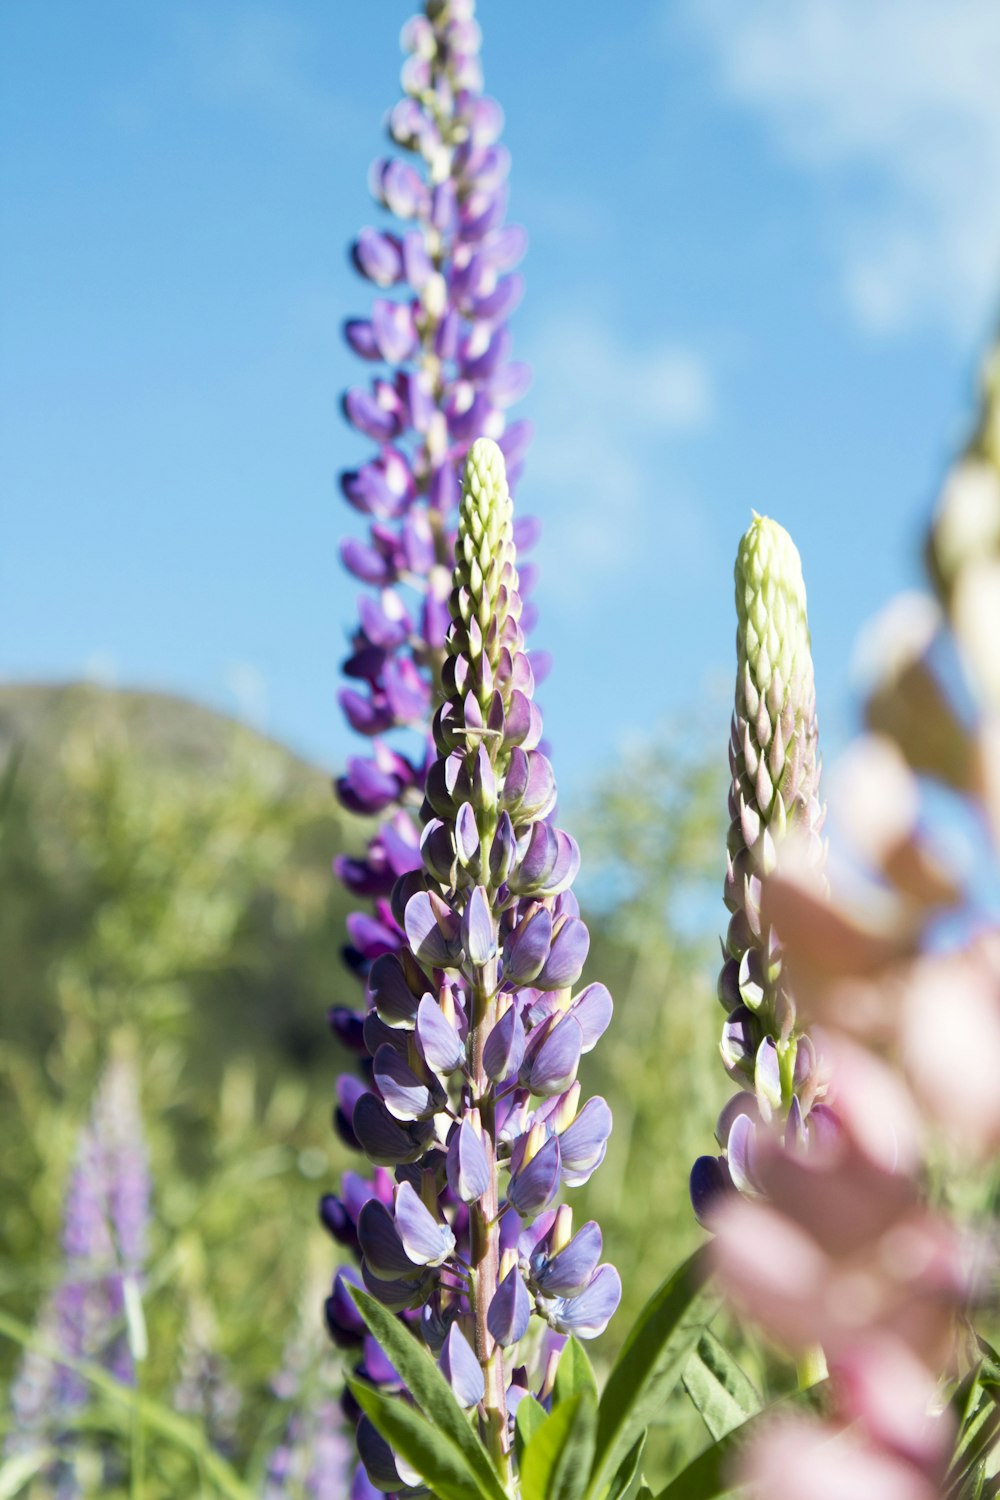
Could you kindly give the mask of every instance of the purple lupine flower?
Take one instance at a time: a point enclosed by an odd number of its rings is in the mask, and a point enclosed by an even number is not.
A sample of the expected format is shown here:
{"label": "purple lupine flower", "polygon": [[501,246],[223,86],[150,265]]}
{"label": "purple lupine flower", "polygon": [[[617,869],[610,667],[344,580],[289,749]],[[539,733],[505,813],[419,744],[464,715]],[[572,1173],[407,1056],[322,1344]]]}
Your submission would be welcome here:
{"label": "purple lupine flower", "polygon": [[804,1144],[830,1113],[823,1101],[827,1079],[813,1043],[797,1024],[796,1008],[773,927],[761,917],[762,877],[773,871],[780,844],[795,836],[806,864],[820,873],[826,856],[821,834],[826,811],[819,798],[820,768],[814,680],[801,563],[793,541],[780,525],[756,514],[740,543],[735,570],[738,627],[736,694],[730,741],[731,788],[725,900],[731,914],[718,995],[727,1012],[720,1047],[725,1068],[741,1090],[721,1111],[716,1133],[723,1155],[699,1157],[691,1172],[691,1199],[696,1214],[704,1223],[720,1194],[733,1188],[750,1193],[759,1191],[754,1171],[754,1147],[759,1124],[782,1125],[786,1138]]}
{"label": "purple lupine flower", "polygon": [[273,1394],[288,1405],[288,1414],[279,1439],[267,1458],[261,1496],[263,1500],[348,1500],[374,1500],[365,1475],[356,1476],[357,1460],[351,1431],[336,1393],[339,1374],[317,1334],[311,1304],[286,1344],[280,1369],[270,1382]]}
{"label": "purple lupine flower", "polygon": [[[145,1329],[142,1315],[141,1290],[150,1212],[150,1178],[143,1138],[136,1069],[128,1057],[118,1056],[108,1065],[94,1099],[90,1119],[81,1131],[67,1194],[62,1236],[63,1263],[61,1280],[40,1315],[39,1327],[45,1342],[70,1358],[101,1362],[122,1383],[134,1384],[136,1361],[145,1358]],[[43,1441],[65,1450],[69,1430],[90,1397],[84,1380],[67,1367],[27,1350],[12,1387],[13,1426],[5,1448],[8,1455],[33,1449]],[[51,1474],[62,1496],[75,1493],[70,1467],[57,1458]]]}
{"label": "purple lupine flower", "polygon": [[[600,1097],[580,1107],[579,1060],[597,1041],[611,1018],[612,1001],[604,986],[590,984],[575,994],[590,941],[569,887],[580,863],[576,843],[548,822],[556,800],[552,768],[538,747],[542,730],[522,625],[512,515],[501,450],[490,438],[474,442],[465,469],[440,707],[433,718],[437,757],[428,775],[421,842],[424,869],[400,877],[390,900],[406,944],[371,967],[365,1036],[376,1045],[370,1089],[354,1103],[351,1128],[372,1162],[397,1172],[356,1214],[365,1288],[392,1310],[407,1311],[421,1328],[464,1404],[479,1404],[484,1437],[500,1461],[510,1462],[505,1352],[521,1342],[534,1315],[558,1333],[591,1338],[602,1332],[621,1298],[619,1274],[601,1261],[601,1231],[591,1222],[573,1234],[571,1209],[553,1206],[562,1188],[585,1182],[603,1159],[611,1126],[610,1110]],[[389,1483],[391,1457],[372,1429],[362,1425],[359,1442],[373,1482]],[[341,1284],[327,1305],[331,1325],[344,1343],[360,1338]],[[345,1193],[328,1217],[338,1228],[349,1218]]]}
{"label": "purple lupine flower", "polygon": [[[511,361],[507,322],[521,299],[524,282],[515,269],[525,249],[524,231],[504,223],[509,155],[500,143],[503,112],[483,91],[473,0],[429,0],[404,30],[403,98],[389,114],[390,138],[408,157],[376,161],[371,174],[372,195],[398,222],[362,229],[352,249],[353,265],[376,290],[369,316],[351,319],[344,328],[348,344],[371,368],[371,384],[347,392],[343,407],[349,423],[377,445],[370,457],[340,477],[344,498],[369,521],[367,537],[346,539],[340,551],[345,567],[364,585],[340,704],[350,725],[369,740],[368,753],[351,757],[336,786],[341,803],[351,811],[382,820],[363,857],[337,859],[336,875],[366,905],[349,919],[345,962],[363,981],[404,946],[404,935],[387,899],[398,879],[422,867],[418,812],[434,747],[429,735],[432,707],[440,698],[461,470],[470,444],[483,431],[496,438],[505,452],[512,486],[522,467],[531,429],[527,421],[508,422],[507,410],[527,389],[528,367]],[[385,1198],[380,1183],[354,1178],[348,1192],[323,1199],[322,1218],[340,1244],[356,1249],[358,1216],[367,1197]],[[393,1039],[377,1032],[395,1024],[381,1005],[362,1030],[343,1008],[330,1015],[334,1032],[352,1051],[373,1056]],[[357,1147],[353,1121],[359,1086],[356,1079],[339,1085],[336,1127],[347,1144]],[[387,1163],[399,1160],[399,1128],[381,1118]],[[426,749],[414,753],[412,732],[398,749],[388,741],[399,728],[423,733]],[[518,526],[518,545],[529,547],[537,535],[537,524],[523,517]],[[329,1299],[326,1318],[336,1338],[340,1302]],[[461,1210],[452,1225],[459,1242],[467,1230],[468,1212]]]}

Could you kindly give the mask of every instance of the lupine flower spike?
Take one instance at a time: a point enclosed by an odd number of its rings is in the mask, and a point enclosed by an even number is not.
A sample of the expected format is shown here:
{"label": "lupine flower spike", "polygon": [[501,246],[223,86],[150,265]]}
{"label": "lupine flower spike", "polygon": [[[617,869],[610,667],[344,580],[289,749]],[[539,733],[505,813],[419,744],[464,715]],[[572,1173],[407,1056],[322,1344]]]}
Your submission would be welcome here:
{"label": "lupine flower spike", "polygon": [[[446,696],[433,721],[438,756],[428,776],[421,842],[423,870],[403,876],[393,892],[393,910],[407,936],[404,949],[378,958],[369,977],[370,1014],[364,1030],[373,1054],[373,1087],[355,1103],[352,1128],[374,1165],[395,1171],[381,1194],[361,1207],[357,1229],[366,1288],[392,1309],[422,1309],[421,1328],[461,1401],[479,1409],[484,1438],[499,1462],[507,1463],[510,1410],[525,1388],[522,1378],[510,1390],[517,1349],[534,1314],[557,1333],[591,1337],[603,1331],[621,1296],[615,1268],[600,1264],[602,1236],[592,1221],[573,1233],[571,1210],[555,1204],[561,1187],[583,1184],[603,1159],[612,1121],[601,1097],[581,1105],[577,1065],[609,1023],[613,1003],[604,985],[590,984],[574,995],[590,942],[570,887],[580,864],[576,842],[548,822],[557,797],[552,767],[538,748],[542,728],[522,627],[510,499],[501,450],[487,438],[472,445],[465,472],[443,677]],[[374,1479],[384,1461],[383,1445],[363,1422],[359,1442]]]}
{"label": "lupine flower spike", "polygon": [[820,767],[814,681],[801,562],[789,534],[773,520],[756,515],[740,543],[735,569],[737,623],[737,674],[729,753],[731,774],[725,891],[730,916],[718,993],[727,1014],[720,1043],[724,1065],[741,1090],[724,1108],[716,1131],[723,1155],[699,1158],[692,1171],[691,1192],[696,1214],[704,1218],[721,1190],[759,1191],[752,1166],[757,1123],[781,1120],[788,1136],[807,1140],[811,1131],[829,1124],[822,1067],[811,1039],[800,1028],[777,937],[761,911],[762,877],[774,869],[780,846],[794,836],[807,864],[819,872],[826,857],[821,835],[825,812],[819,797]]}
{"label": "lupine flower spike", "polygon": [[[396,879],[421,866],[417,815],[433,746],[430,735],[431,708],[440,700],[461,471],[470,443],[481,432],[496,438],[505,453],[512,488],[523,463],[531,425],[507,419],[507,409],[527,388],[528,367],[512,360],[508,321],[523,293],[523,279],[514,269],[526,247],[523,229],[504,223],[509,155],[499,140],[504,118],[497,102],[484,94],[473,0],[429,0],[404,30],[403,98],[389,114],[389,137],[406,155],[375,162],[371,175],[374,197],[396,222],[362,230],[352,250],[353,265],[377,292],[369,316],[347,322],[346,341],[376,372],[370,388],[355,387],[345,395],[344,411],[352,427],[378,444],[373,457],[340,477],[345,499],[370,522],[365,540],[351,537],[341,547],[344,566],[369,590],[361,599],[340,703],[351,726],[370,740],[370,753],[350,757],[336,790],[346,809],[381,820],[363,858],[340,857],[336,874],[361,905],[348,919],[347,964],[364,983],[373,963],[405,942],[389,900]],[[391,1176],[380,1166],[371,1178],[347,1173],[341,1193],[323,1199],[322,1220],[341,1246],[357,1251],[359,1210],[369,1199],[391,1200]],[[372,1076],[362,1014],[341,1004],[329,1014],[333,1032],[357,1058],[365,1082]],[[327,1305],[328,1322],[338,1343],[359,1344],[362,1337],[341,1276]],[[350,1147],[357,1148],[352,1115],[365,1083],[349,1073],[339,1080],[336,1128]],[[362,1374],[393,1376],[373,1340],[364,1340]],[[528,548],[537,529],[524,517],[518,524],[518,545]],[[413,730],[424,736],[424,749],[412,751]],[[522,596],[530,590],[530,569],[521,574]],[[391,740],[399,729],[410,732],[410,743]]]}
{"label": "lupine flower spike", "polygon": [[[146,1337],[140,1296],[149,1220],[150,1180],[142,1133],[136,1071],[130,1056],[119,1056],[108,1065],[96,1093],[89,1121],[81,1131],[67,1195],[62,1241],[63,1261],[61,1281],[38,1319],[43,1340],[69,1358],[97,1361],[124,1384],[134,1383],[136,1362],[146,1357]],[[32,1450],[71,1431],[90,1396],[83,1379],[67,1368],[29,1349],[12,1386],[13,1427],[5,1448],[8,1456]],[[70,1469],[57,1460],[61,1493],[75,1493]]]}

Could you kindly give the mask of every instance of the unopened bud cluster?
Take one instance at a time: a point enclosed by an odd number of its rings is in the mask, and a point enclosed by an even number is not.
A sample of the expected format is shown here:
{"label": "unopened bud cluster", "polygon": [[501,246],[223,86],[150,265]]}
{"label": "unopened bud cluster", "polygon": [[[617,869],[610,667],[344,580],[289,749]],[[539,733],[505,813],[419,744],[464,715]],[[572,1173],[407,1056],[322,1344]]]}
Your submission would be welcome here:
{"label": "unopened bud cluster", "polygon": [[783,1120],[787,1136],[803,1142],[830,1120],[822,1099],[826,1086],[813,1043],[797,1026],[795,1002],[782,967],[780,943],[761,913],[762,878],[774,869],[780,844],[794,835],[805,862],[820,871],[826,854],[821,834],[825,811],[819,797],[820,768],[814,680],[801,561],[790,536],[779,524],[756,514],[740,543],[735,570],[737,625],[737,676],[730,742],[729,827],[724,895],[730,915],[718,994],[727,1014],[721,1041],[722,1062],[741,1091],[725,1106],[716,1129],[723,1156],[698,1158],[692,1173],[691,1189],[695,1210],[702,1216],[720,1189],[732,1186],[754,1192],[753,1151],[757,1123]]}

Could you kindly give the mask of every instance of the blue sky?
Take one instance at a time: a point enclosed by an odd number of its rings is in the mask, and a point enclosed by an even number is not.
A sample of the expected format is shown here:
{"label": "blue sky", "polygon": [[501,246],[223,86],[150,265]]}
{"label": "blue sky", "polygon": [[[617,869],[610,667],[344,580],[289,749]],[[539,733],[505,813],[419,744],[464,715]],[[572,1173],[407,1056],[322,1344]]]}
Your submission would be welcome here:
{"label": "blue sky", "polygon": [[[852,646],[860,625],[894,589],[915,579],[919,527],[970,413],[977,363],[992,329],[1000,280],[1000,9],[990,0],[646,0],[615,8],[587,0],[481,0],[487,84],[505,106],[513,166],[511,215],[529,228],[528,294],[514,321],[516,352],[534,364],[534,386],[520,409],[538,428],[518,503],[544,518],[538,642],[557,656],[543,699],[564,786],[577,790],[624,738],[709,699],[723,731],[733,648],[731,560],[752,506],[788,525],[804,555],[823,724],[834,746],[850,724]],[[365,450],[338,417],[338,393],[360,372],[339,341],[339,322],[367,305],[343,251],[359,226],[378,220],[364,185],[386,110],[398,96],[398,30],[412,8],[405,0],[274,3],[50,0],[0,9],[0,469],[5,531],[0,568],[0,675],[24,680],[88,674],[183,692],[251,717],[322,764],[334,765],[350,743],[334,701],[355,586],[338,571],[337,542],[349,523],[334,477]]]}

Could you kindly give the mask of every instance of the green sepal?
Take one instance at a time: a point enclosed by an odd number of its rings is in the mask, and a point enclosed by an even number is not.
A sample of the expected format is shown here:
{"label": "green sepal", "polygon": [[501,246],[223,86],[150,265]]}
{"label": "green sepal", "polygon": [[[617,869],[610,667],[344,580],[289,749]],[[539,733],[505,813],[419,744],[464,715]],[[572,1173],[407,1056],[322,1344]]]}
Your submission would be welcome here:
{"label": "green sepal", "polygon": [[358,1311],[397,1371],[417,1405],[435,1427],[463,1457],[470,1473],[475,1479],[478,1493],[490,1500],[506,1500],[506,1492],[487,1452],[478,1438],[445,1377],[430,1354],[406,1327],[374,1298],[360,1289],[352,1287],[350,1292]]}
{"label": "green sepal", "polygon": [[391,1448],[417,1472],[440,1500],[469,1500],[492,1493],[483,1489],[459,1448],[431,1421],[401,1396],[389,1396],[360,1380],[349,1377],[347,1385],[359,1406]]}
{"label": "green sepal", "polygon": [[559,1356],[553,1391],[553,1408],[557,1407],[564,1401],[583,1392],[589,1392],[596,1405],[598,1398],[597,1381],[588,1356],[582,1344],[574,1337],[570,1337]]}
{"label": "green sepal", "polygon": [[595,1459],[586,1500],[599,1500],[628,1452],[676,1386],[706,1324],[716,1309],[712,1300],[701,1294],[708,1274],[707,1261],[700,1249],[677,1269],[654,1294],[640,1314],[614,1364],[599,1405]]}
{"label": "green sepal", "polygon": [[595,1445],[597,1410],[593,1396],[586,1390],[563,1401],[538,1428],[525,1450],[520,1472],[522,1500],[581,1500],[585,1493]]}
{"label": "green sepal", "polygon": [[684,1370],[683,1385],[713,1439],[719,1439],[761,1410],[762,1400],[750,1379],[713,1333],[707,1328],[699,1340],[696,1350],[690,1356]]}

